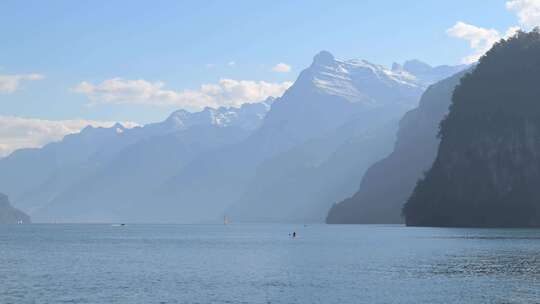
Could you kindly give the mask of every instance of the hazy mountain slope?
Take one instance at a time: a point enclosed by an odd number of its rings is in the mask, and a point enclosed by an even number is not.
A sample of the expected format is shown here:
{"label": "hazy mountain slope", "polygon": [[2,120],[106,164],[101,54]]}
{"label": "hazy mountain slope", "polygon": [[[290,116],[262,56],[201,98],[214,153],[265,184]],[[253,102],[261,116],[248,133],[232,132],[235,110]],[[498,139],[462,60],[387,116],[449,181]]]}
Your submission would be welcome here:
{"label": "hazy mountain slope", "polygon": [[[360,133],[368,129],[383,125],[415,105],[424,88],[423,84],[418,82],[414,76],[402,71],[394,72],[386,68],[364,61],[354,60],[344,61],[335,59],[330,53],[323,51],[315,56],[312,65],[303,71],[290,89],[280,98],[276,100],[260,128],[241,143],[195,161],[183,170],[173,179],[164,185],[157,195],[156,201],[165,202],[169,206],[177,206],[180,221],[212,220],[208,213],[212,211],[214,218],[234,203],[238,203],[254,183],[253,179],[272,179],[272,177],[257,177],[257,169],[261,164],[290,150],[311,140],[330,134],[335,135],[336,129],[354,120],[355,132]],[[285,167],[295,165],[294,151],[290,160],[283,159],[273,162],[279,167],[283,161],[284,171],[289,170]],[[342,139],[327,151],[327,158],[332,156],[347,139]],[[278,195],[285,185],[279,184],[273,194]],[[317,215],[320,219],[324,218],[325,211]],[[254,198],[265,193],[253,193]],[[262,203],[260,207],[264,209],[269,208]],[[296,219],[308,217],[300,214]],[[306,207],[301,212],[308,212]]]}
{"label": "hazy mountain slope", "polygon": [[[0,159],[0,186],[2,191],[10,196],[14,201],[18,201],[21,196],[26,192],[31,191],[45,182],[63,168],[72,168],[84,163],[102,147],[111,144],[119,135],[118,130],[123,130],[123,126],[117,125],[111,128],[99,128],[87,127],[78,134],[68,135],[60,142],[47,145],[40,149],[24,149],[16,151],[7,157]],[[95,164],[87,164],[91,167]]]}
{"label": "hazy mountain slope", "polygon": [[390,71],[383,67],[359,60],[347,61],[328,60],[324,68],[319,68],[323,77],[317,75],[309,77],[314,85],[328,92],[345,96],[364,105],[364,112],[360,112],[355,116],[345,119],[346,123],[307,142],[296,146],[262,163],[257,169],[245,192],[226,214],[238,221],[311,222],[323,222],[331,205],[352,195],[356,191],[367,167],[390,153],[395,141],[395,136],[399,119],[407,110],[416,105],[419,97],[417,88],[423,88],[429,83],[462,68],[445,66],[433,68],[416,60],[416,65],[421,65],[423,73],[420,78],[403,69],[396,69]]}
{"label": "hazy mountain slope", "polygon": [[1,193],[0,194],[0,224],[11,224],[26,223],[30,223],[30,217],[26,214],[19,210],[15,208],[11,205],[7,196]]}
{"label": "hazy mountain slope", "polygon": [[171,210],[159,208],[159,203],[150,200],[142,205],[136,203],[140,197],[152,192],[156,187],[182,170],[183,166],[201,154],[225,145],[236,143],[248,135],[250,131],[237,127],[223,127],[212,125],[200,125],[165,135],[152,137],[127,147],[102,168],[60,194],[45,207],[36,211],[34,217],[36,221],[59,221],[82,222],[121,221],[157,221],[153,214],[161,214],[159,221],[164,221]]}
{"label": "hazy mountain slope", "polygon": [[437,137],[440,122],[446,114],[451,101],[452,92],[465,72],[461,72],[447,79],[441,81],[429,87],[423,95],[417,108],[408,112],[401,120],[396,143],[393,151],[390,155],[374,164],[369,168],[363,178],[359,189],[352,197],[334,205],[328,213],[327,222],[332,224],[357,223],[402,223],[401,210],[404,203],[412,191],[416,182],[431,165],[435,157],[439,141]]}
{"label": "hazy mountain slope", "polygon": [[456,87],[448,116],[441,123],[441,141],[435,162],[424,178],[419,181],[404,208],[407,225],[424,226],[494,227],[540,227],[540,116],[538,77],[540,73],[540,32],[536,29],[529,33],[520,32],[515,36],[497,43],[481,60],[473,72],[462,78],[460,85]]}
{"label": "hazy mountain slope", "polygon": [[255,176],[248,185],[247,190],[236,204],[226,212],[228,216],[236,221],[269,222],[323,222],[332,203],[353,194],[357,187],[367,166],[390,152],[392,147],[397,125],[397,119],[389,121],[386,125],[368,129],[357,121],[350,122],[324,135],[297,146],[262,163],[257,169]]}
{"label": "hazy mountain slope", "polygon": [[[165,121],[127,130],[118,124],[111,128],[86,128],[79,133],[67,136],[61,142],[50,144],[41,149],[15,151],[11,156],[0,160],[0,185],[15,197],[15,203],[22,208],[34,213],[52,203],[59,206],[65,204],[59,202],[61,196],[65,198],[75,196],[83,197],[88,193],[82,185],[90,186],[124,173],[114,171],[128,168],[121,166],[135,155],[146,155],[141,159],[152,163],[152,155],[147,151],[153,148],[139,151],[129,150],[133,155],[120,155],[130,146],[144,147],[138,143],[147,141],[152,147],[166,155],[169,149],[173,152],[177,135],[184,131],[204,125],[219,128],[227,128],[238,131],[238,138],[245,138],[247,129],[252,130],[257,128],[268,110],[273,99],[257,104],[247,104],[237,109],[232,108],[206,109],[200,112],[192,113],[181,110],[174,113]],[[229,137],[221,138],[209,137],[204,134],[200,137],[219,144],[228,143]],[[101,196],[100,191],[108,187],[96,188],[92,195]],[[172,143],[155,139],[168,136]],[[152,172],[137,171],[144,176],[150,176]],[[173,161],[168,167],[177,168],[177,164]],[[53,218],[59,220],[63,217],[59,214]],[[200,132],[207,133],[206,129],[202,128]],[[73,206],[77,206],[78,202],[73,201]],[[165,177],[168,171],[163,168]],[[191,138],[198,138],[194,133]],[[75,189],[81,190],[78,195]],[[207,145],[214,146],[213,142]],[[88,199],[93,197],[88,195]]]}

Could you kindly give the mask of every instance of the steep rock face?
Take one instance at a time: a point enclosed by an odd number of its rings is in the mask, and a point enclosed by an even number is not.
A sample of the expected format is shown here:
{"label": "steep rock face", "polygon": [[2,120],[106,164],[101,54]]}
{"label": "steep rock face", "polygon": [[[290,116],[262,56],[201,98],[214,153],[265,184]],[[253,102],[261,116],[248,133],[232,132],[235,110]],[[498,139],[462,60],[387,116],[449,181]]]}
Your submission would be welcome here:
{"label": "steep rock face", "polygon": [[31,222],[30,217],[23,212],[15,208],[11,205],[7,196],[1,193],[0,194],[0,224],[15,224],[22,223],[26,224]]}
{"label": "steep rock face", "polygon": [[540,74],[540,33],[536,30],[529,33],[520,32],[514,37],[499,42],[483,57],[474,72],[464,77],[455,91],[449,114],[441,124],[441,142],[434,165],[418,183],[403,210],[407,225],[422,226],[499,227],[540,227],[540,119],[540,111],[538,78]]}
{"label": "steep rock face", "polygon": [[422,173],[430,167],[435,159],[439,142],[437,135],[439,124],[448,111],[453,90],[465,72],[461,72],[429,87],[423,95],[417,108],[408,112],[401,120],[396,143],[393,151],[390,155],[374,164],[369,168],[363,178],[358,191],[351,197],[333,206],[330,210],[326,219],[327,223],[336,224],[400,223],[402,222],[401,213],[402,206],[409,196]]}

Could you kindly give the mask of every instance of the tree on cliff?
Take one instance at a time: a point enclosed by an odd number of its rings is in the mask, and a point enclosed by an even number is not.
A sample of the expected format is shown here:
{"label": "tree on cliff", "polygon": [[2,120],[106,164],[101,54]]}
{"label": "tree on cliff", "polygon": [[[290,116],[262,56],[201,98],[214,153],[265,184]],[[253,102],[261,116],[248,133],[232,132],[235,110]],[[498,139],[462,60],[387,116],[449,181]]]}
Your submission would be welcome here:
{"label": "tree on cliff", "polygon": [[432,167],[418,183],[403,209],[407,225],[424,226],[503,227],[540,226],[540,31],[536,29],[528,33],[519,31],[515,36],[497,43],[482,58],[474,71],[462,78],[454,92],[449,113],[441,123],[439,135],[441,139],[437,157]]}

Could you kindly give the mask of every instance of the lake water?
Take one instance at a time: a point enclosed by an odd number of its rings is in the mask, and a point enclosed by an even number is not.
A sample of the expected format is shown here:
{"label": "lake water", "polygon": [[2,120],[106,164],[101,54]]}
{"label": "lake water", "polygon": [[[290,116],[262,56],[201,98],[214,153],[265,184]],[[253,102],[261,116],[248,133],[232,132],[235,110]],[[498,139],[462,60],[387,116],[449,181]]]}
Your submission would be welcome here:
{"label": "lake water", "polygon": [[[107,225],[22,225],[0,226],[0,303],[416,303],[538,303],[540,299],[540,230],[502,229],[454,229],[408,228],[400,226],[256,225],[129,225],[122,227]],[[294,240],[288,236],[294,230],[300,236]]]}

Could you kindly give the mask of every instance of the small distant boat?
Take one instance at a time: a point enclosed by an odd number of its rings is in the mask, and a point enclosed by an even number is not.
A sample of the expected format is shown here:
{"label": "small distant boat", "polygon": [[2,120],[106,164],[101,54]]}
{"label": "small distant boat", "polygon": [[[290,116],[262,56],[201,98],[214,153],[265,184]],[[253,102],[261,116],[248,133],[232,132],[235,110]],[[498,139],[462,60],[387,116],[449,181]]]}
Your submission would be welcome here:
{"label": "small distant boat", "polygon": [[224,225],[228,225],[229,224],[229,220],[227,216],[224,216]]}
{"label": "small distant boat", "polygon": [[120,223],[122,224],[114,224],[111,226],[116,227],[122,227],[127,225],[124,223]]}

